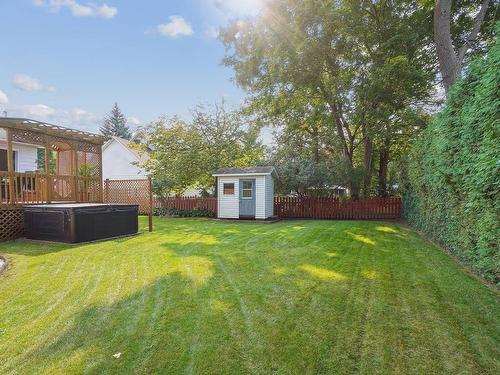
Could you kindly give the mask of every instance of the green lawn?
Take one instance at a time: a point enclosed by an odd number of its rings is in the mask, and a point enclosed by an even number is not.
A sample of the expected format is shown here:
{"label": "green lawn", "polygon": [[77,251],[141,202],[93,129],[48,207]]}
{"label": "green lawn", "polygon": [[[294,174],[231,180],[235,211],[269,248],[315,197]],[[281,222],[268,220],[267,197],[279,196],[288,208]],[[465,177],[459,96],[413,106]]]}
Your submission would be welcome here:
{"label": "green lawn", "polygon": [[[378,222],[332,221],[286,221],[273,224],[226,223],[200,219],[157,219],[155,232],[128,238],[78,246],[34,243],[22,240],[0,244],[0,252],[10,260],[10,266],[0,277],[0,374],[132,373],[209,374],[329,374],[335,373],[468,374],[500,374],[500,296],[466,273],[441,251],[405,227]],[[141,227],[146,228],[146,220],[141,219]],[[121,358],[112,357],[120,351]]]}

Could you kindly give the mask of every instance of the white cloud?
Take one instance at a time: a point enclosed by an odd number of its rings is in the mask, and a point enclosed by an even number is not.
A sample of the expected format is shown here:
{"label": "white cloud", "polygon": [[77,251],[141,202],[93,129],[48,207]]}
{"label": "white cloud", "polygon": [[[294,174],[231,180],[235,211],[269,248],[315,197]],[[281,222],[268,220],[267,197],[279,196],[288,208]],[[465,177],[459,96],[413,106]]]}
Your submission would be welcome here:
{"label": "white cloud", "polygon": [[32,0],[35,6],[48,8],[52,12],[57,13],[63,8],[68,8],[73,16],[78,17],[93,17],[112,18],[118,14],[118,8],[110,6],[104,3],[100,5],[92,3],[84,3],[86,4],[79,3],[75,0]]}
{"label": "white cloud", "polygon": [[44,104],[27,104],[25,105],[10,105],[8,109],[9,116],[30,118],[35,120],[48,122],[71,128],[93,132],[97,132],[99,128],[99,124],[103,116],[95,113],[89,112],[83,109],[76,107],[68,110],[64,109],[53,108]]}
{"label": "white cloud", "polygon": [[156,31],[163,36],[168,37],[175,38],[179,36],[189,36],[193,34],[193,30],[191,25],[181,16],[174,15],[169,17],[170,22],[165,24],[161,24],[156,27]]}
{"label": "white cloud", "polygon": [[217,39],[219,36],[219,28],[218,28],[214,26],[210,26],[205,30],[205,34],[208,38]]}
{"label": "white cloud", "polygon": [[128,117],[127,120],[128,125],[135,127],[139,126],[141,123],[141,122],[138,118],[134,117]]}
{"label": "white cloud", "polygon": [[0,92],[0,105],[4,105],[8,103],[9,102],[8,97],[1,89]]}
{"label": "white cloud", "polygon": [[38,91],[42,90],[42,86],[40,82],[36,79],[24,74],[17,74],[14,78],[13,82],[15,87],[25,91]]}
{"label": "white cloud", "polygon": [[53,108],[43,104],[36,104],[34,105],[27,105],[23,106],[26,114],[30,115],[28,116],[33,116],[42,118],[46,118],[55,114],[56,110]]}
{"label": "white cloud", "polygon": [[99,7],[98,8],[98,14],[103,17],[106,18],[111,18],[117,15],[118,11],[116,7],[109,6],[106,4],[104,4]]}
{"label": "white cloud", "polygon": [[41,83],[38,79],[31,77],[25,74],[16,74],[13,80],[13,83],[15,87],[21,90],[28,91],[41,91],[43,90],[51,92],[55,92],[56,88],[53,86],[46,86]]}

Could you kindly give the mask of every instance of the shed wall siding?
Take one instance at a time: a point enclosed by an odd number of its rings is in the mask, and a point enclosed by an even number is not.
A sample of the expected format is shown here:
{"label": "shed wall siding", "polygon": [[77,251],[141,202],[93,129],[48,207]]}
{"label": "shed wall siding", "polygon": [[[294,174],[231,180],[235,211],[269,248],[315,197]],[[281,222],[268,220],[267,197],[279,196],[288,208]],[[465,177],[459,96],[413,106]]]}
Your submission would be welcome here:
{"label": "shed wall siding", "polygon": [[[242,176],[222,176],[218,177],[218,218],[230,218],[235,219],[239,218],[239,185],[240,179],[255,179],[255,202],[256,206],[255,217],[257,219],[265,219],[272,216],[273,210],[273,181],[271,176],[257,175],[246,175]],[[223,195],[223,183],[234,183],[235,187],[235,195]],[[270,181],[271,187],[268,186]]]}
{"label": "shed wall siding", "polygon": [[[235,219],[239,218],[239,177],[218,177],[218,185],[217,189],[218,195],[218,217],[220,218]],[[224,195],[223,188],[223,183],[234,183],[234,195]]]}
{"label": "shed wall siding", "polygon": [[272,176],[270,175],[266,175],[265,178],[266,181],[265,200],[266,207],[265,212],[266,219],[274,215],[274,180]]}

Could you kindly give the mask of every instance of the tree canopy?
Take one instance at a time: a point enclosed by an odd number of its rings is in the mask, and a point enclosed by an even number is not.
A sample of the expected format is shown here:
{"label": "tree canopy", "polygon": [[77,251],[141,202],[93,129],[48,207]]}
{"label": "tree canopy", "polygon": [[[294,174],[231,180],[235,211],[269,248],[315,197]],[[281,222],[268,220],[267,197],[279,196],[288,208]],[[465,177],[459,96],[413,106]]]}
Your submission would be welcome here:
{"label": "tree canopy", "polygon": [[152,174],[155,180],[162,181],[163,188],[174,194],[180,194],[189,188],[197,188],[207,190],[214,189],[215,183],[212,173],[218,168],[254,165],[262,163],[264,155],[264,148],[258,140],[259,128],[248,126],[245,120],[239,112],[226,110],[224,103],[211,106],[199,106],[194,109],[192,119],[188,122],[177,117],[169,118],[164,117],[140,129],[140,136],[143,141],[142,147],[149,149],[151,159],[145,166]]}
{"label": "tree canopy", "polygon": [[[276,0],[267,3],[261,15],[252,21],[236,21],[221,33],[221,38],[227,48],[224,63],[234,69],[236,83],[249,92],[248,111],[259,115],[265,121],[305,133],[311,140],[313,162],[319,163],[321,154],[328,159],[339,158],[353,171],[363,168],[365,172],[365,191],[369,194],[374,155],[379,159],[379,185],[381,195],[386,194],[387,172],[392,150],[398,142],[416,131],[421,121],[415,122],[414,118],[419,117],[431,91],[434,74],[433,57],[428,45],[432,42],[428,30],[429,13],[412,1],[349,1],[327,2],[315,0]],[[352,180],[347,182],[354,196],[359,194],[358,173],[354,173]]]}

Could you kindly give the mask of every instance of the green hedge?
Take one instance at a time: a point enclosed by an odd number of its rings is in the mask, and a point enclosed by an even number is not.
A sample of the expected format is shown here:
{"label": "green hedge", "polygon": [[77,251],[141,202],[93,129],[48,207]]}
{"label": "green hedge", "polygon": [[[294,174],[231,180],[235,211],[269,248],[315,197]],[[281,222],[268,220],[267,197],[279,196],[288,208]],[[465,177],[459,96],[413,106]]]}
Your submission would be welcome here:
{"label": "green hedge", "polygon": [[471,66],[466,78],[456,83],[450,93],[445,107],[436,117],[416,143],[409,170],[409,188],[404,197],[404,213],[409,223],[443,245],[452,253],[465,261],[485,278],[500,285],[500,256],[499,251],[500,229],[500,49],[497,43],[489,51],[487,57],[476,60]]}

